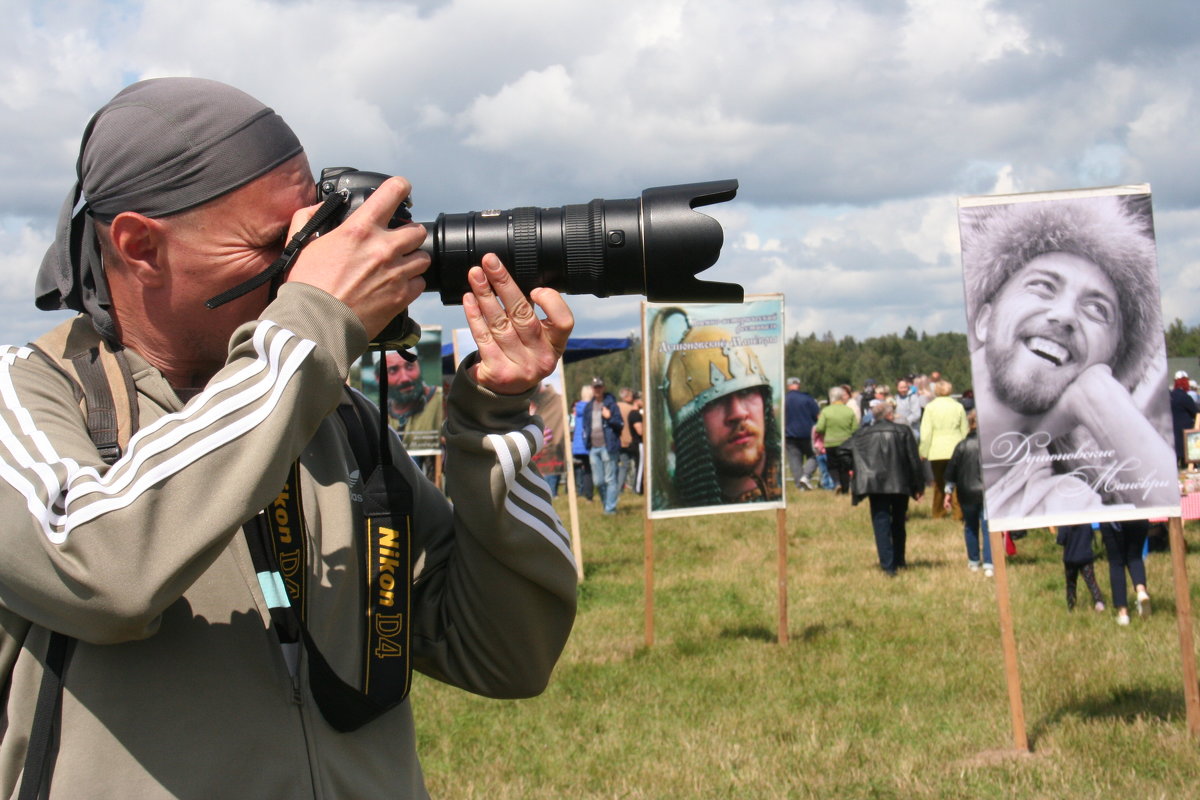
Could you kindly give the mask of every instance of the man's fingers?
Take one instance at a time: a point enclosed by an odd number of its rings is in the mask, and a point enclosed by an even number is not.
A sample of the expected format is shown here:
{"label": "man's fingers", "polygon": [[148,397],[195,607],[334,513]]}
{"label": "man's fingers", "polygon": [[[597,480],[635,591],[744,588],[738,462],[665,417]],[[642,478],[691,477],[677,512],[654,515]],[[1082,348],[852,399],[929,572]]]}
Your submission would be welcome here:
{"label": "man's fingers", "polygon": [[353,215],[371,222],[385,229],[396,211],[411,193],[411,185],[404,177],[392,177],[383,182],[362,204]]}
{"label": "man's fingers", "polygon": [[545,287],[540,287],[531,292],[531,298],[542,310],[546,317],[539,323],[556,355],[561,356],[565,351],[568,339],[574,325],[574,316],[564,298],[558,291]]}
{"label": "man's fingers", "polygon": [[[464,294],[463,305],[465,316],[479,349],[481,361],[476,367],[475,378],[486,387],[503,394],[518,394],[537,384],[553,370],[563,352],[574,321],[573,315],[557,291],[539,287],[527,299],[496,256],[488,254],[479,267],[472,267],[467,276],[471,291]],[[546,318],[540,319],[534,309],[535,302],[545,310]]]}
{"label": "man's fingers", "polygon": [[503,306],[495,316],[489,313],[489,319],[497,319],[501,312],[504,316],[503,325],[507,328],[510,324],[522,341],[528,344],[535,340],[541,330],[540,322],[529,300],[496,255],[490,253],[485,255],[481,262],[481,268],[493,294]]}
{"label": "man's fingers", "polygon": [[462,306],[467,323],[481,355],[493,344],[493,339],[489,325],[482,312],[478,301],[475,295],[471,293],[466,293],[463,298]]}
{"label": "man's fingers", "polygon": [[472,299],[479,313],[494,336],[503,338],[513,333],[508,314],[494,290],[494,286],[482,267],[472,267],[468,273],[468,282],[472,291],[464,297],[464,304],[467,296]]}
{"label": "man's fingers", "polygon": [[287,236],[288,240],[303,228],[314,215],[320,207],[319,203],[299,209],[293,214]]}

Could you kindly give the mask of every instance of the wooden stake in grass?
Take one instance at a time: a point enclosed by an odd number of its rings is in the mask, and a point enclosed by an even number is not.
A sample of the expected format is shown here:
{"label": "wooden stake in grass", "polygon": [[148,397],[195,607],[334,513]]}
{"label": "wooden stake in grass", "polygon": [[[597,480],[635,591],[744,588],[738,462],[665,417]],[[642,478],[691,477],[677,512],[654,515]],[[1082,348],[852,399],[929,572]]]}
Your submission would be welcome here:
{"label": "wooden stake in grass", "polygon": [[[584,573],[581,541],[578,516],[578,496],[574,473],[573,454],[569,459],[564,456],[564,466],[567,477],[569,517],[570,518],[572,551],[576,564],[577,579],[582,582]],[[570,412],[565,393],[560,394],[563,410],[563,418],[567,420]],[[564,454],[568,453],[570,448],[570,442],[564,442]]]}
{"label": "wooden stake in grass", "polygon": [[995,580],[1005,666],[1005,674],[1009,697],[1015,750],[1028,753],[1029,749],[1021,694],[1018,663],[1006,567],[1006,550],[1005,543],[1008,538],[1008,532],[1001,532],[999,536],[990,536],[993,561],[995,568]]}
{"label": "wooden stake in grass", "polygon": [[653,537],[653,520],[647,515],[644,521],[644,597],[645,619],[645,643],[647,647],[652,647],[654,640],[654,595],[653,578],[654,560]]}
{"label": "wooden stake in grass", "polygon": [[787,581],[787,547],[786,508],[781,507],[776,510],[778,553],[778,644],[783,645],[788,645],[788,604]]}

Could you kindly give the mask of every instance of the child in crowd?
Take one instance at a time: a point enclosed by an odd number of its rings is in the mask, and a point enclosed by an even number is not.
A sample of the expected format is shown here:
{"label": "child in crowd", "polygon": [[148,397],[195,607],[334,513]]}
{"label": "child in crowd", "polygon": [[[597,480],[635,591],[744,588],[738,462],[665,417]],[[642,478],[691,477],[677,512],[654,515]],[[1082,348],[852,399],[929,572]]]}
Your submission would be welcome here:
{"label": "child in crowd", "polygon": [[1099,526],[1094,523],[1059,526],[1056,539],[1057,543],[1063,547],[1063,559],[1066,581],[1066,598],[1068,610],[1073,612],[1076,602],[1076,590],[1078,575],[1082,575],[1094,601],[1094,607],[1097,612],[1104,612],[1105,606],[1100,589],[1095,577],[1094,566],[1095,556],[1093,550],[1094,532]]}
{"label": "child in crowd", "polygon": [[812,433],[812,440],[815,457],[818,467],[818,471],[819,479],[818,484],[822,489],[829,490],[835,489],[836,485],[829,471],[828,458],[824,442],[824,436],[814,429]]}

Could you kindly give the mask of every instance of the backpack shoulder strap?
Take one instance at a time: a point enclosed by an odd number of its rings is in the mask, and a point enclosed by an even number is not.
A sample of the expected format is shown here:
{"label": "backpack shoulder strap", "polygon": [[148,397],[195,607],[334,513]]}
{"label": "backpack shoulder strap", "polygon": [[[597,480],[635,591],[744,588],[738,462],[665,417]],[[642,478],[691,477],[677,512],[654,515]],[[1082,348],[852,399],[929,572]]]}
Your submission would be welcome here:
{"label": "backpack shoulder strap", "polygon": [[44,786],[48,786],[54,757],[55,740],[60,720],[64,675],[69,654],[74,640],[64,634],[52,630],[44,663],[44,669],[35,708],[35,713],[27,748],[18,800],[38,800]]}
{"label": "backpack shoulder strap", "polygon": [[85,417],[89,434],[105,462],[111,464],[119,458],[139,425],[137,397],[131,373],[123,348],[115,348],[96,333],[86,316],[80,315],[61,324],[29,345],[52,366],[71,381]]}
{"label": "backpack shoulder strap", "polygon": [[[69,382],[86,421],[89,434],[105,463],[112,464],[119,458],[139,424],[137,397],[131,371],[122,349],[113,347],[97,334],[86,316],[80,315],[61,324],[31,343],[30,347]],[[51,631],[27,751],[19,797],[23,800],[35,800],[49,783],[49,774],[54,758],[52,751],[59,721],[65,671],[74,640],[64,634]]]}

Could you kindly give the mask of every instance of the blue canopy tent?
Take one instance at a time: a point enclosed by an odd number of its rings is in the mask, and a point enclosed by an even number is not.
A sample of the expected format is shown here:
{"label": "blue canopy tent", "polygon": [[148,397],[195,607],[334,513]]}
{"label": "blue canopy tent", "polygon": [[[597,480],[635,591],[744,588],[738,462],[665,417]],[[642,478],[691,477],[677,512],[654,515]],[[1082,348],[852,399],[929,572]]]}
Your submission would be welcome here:
{"label": "blue canopy tent", "polygon": [[[571,363],[616,351],[627,349],[632,346],[632,338],[569,338],[563,358],[565,363]],[[454,373],[453,350],[453,342],[442,342],[442,353],[443,373],[448,375]]]}

